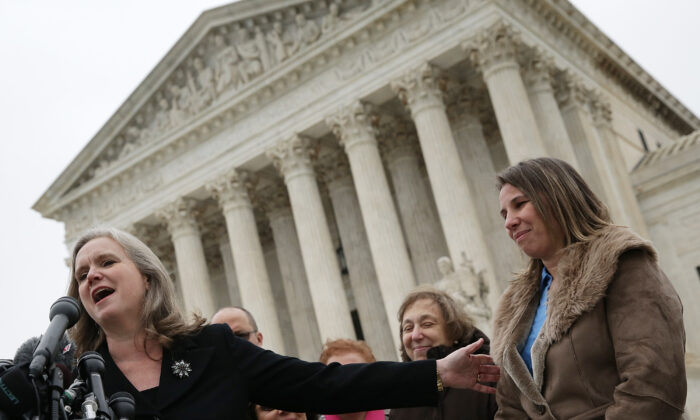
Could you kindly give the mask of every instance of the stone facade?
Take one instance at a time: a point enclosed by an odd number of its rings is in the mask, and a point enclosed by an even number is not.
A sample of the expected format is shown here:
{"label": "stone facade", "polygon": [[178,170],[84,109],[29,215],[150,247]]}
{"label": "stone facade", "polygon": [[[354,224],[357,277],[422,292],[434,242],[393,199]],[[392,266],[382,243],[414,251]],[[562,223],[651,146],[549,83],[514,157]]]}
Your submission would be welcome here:
{"label": "stone facade", "polygon": [[[685,300],[690,371],[697,375],[696,355],[700,352],[699,312],[691,305],[698,294],[699,245],[688,226],[697,226],[700,213],[698,119],[565,0],[248,0],[204,12],[33,207],[44,216],[64,222],[68,248],[85,228],[102,223],[131,230],[153,247],[171,271],[184,307],[209,316],[221,304],[241,304],[255,313],[270,349],[311,359],[317,356],[323,339],[355,336],[360,330],[381,359],[396,359],[399,340],[396,312],[405,294],[415,285],[440,281],[437,259],[448,256],[455,267],[465,267],[484,314],[479,318],[488,331],[488,317],[513,272],[525,262],[507,238],[495,209],[494,175],[511,163],[537,156],[559,157],[576,166],[610,207],[616,223],[628,225],[656,242],[664,267]],[[640,136],[653,142],[651,154]]]}

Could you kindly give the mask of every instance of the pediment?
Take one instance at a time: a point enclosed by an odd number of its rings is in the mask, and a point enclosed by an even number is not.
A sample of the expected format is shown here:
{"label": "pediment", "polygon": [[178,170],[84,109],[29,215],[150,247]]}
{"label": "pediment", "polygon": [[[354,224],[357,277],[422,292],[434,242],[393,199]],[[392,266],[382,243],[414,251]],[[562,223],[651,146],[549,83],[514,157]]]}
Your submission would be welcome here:
{"label": "pediment", "polygon": [[130,165],[158,146],[160,140],[188,129],[193,122],[247,89],[251,85],[286,67],[300,56],[362,16],[363,12],[372,7],[373,0],[275,0],[247,0],[206,11],[202,14],[52,185],[33,207],[43,213],[54,207],[51,202],[59,201],[89,183],[98,183]]}

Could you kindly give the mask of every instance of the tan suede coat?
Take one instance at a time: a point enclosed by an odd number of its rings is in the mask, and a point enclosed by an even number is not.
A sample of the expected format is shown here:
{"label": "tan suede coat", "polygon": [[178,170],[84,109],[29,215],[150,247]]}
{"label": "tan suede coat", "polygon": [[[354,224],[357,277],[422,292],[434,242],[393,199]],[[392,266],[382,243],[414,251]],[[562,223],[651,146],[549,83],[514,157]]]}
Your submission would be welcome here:
{"label": "tan suede coat", "polygon": [[657,264],[655,251],[649,243],[625,228],[611,226],[606,228],[592,241],[569,245],[558,263],[557,278],[551,283],[545,322],[532,348],[533,376],[529,372],[517,350],[526,340],[539,300],[539,276],[521,275],[513,280],[501,299],[496,315],[491,355],[502,368],[497,390],[498,419],[676,419],[681,417],[686,397],[687,387],[684,358],[685,337],[680,298]]}

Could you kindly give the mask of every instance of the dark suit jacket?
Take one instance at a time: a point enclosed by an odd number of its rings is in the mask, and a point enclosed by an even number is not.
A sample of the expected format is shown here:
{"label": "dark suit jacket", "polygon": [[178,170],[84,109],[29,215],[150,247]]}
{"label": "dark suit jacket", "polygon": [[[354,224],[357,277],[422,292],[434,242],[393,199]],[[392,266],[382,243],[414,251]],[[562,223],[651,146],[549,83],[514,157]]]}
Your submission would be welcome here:
{"label": "dark suit jacket", "polygon": [[[281,356],[235,337],[226,325],[208,325],[196,336],[181,340],[168,351],[164,351],[160,380],[156,401],[152,402],[134,388],[118,368],[110,356],[106,344],[98,350],[106,360],[103,381],[107,398],[116,391],[130,392],[136,400],[137,419],[243,419],[249,400],[265,406],[297,412],[311,411],[329,413],[341,413],[390,407],[435,405],[437,401],[435,361],[404,363],[383,362],[351,365],[308,363],[294,358]],[[188,362],[192,370],[188,377],[181,379],[172,374],[172,362],[181,360]]]}

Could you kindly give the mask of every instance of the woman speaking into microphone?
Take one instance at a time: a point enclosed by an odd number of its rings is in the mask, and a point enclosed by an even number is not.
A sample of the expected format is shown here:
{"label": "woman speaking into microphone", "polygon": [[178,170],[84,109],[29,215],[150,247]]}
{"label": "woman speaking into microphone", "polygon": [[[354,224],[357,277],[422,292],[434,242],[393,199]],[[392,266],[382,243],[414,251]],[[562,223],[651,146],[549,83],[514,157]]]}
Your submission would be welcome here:
{"label": "woman speaking into microphone", "polygon": [[403,363],[383,362],[355,365],[310,363],[278,355],[237,338],[226,325],[205,325],[205,319],[195,315],[194,321],[188,322],[177,307],[172,282],[158,257],[136,237],[116,229],[94,229],[84,234],[77,240],[72,253],[69,295],[78,298],[85,311],[69,333],[77,346],[78,357],[84,351],[98,351],[105,360],[104,388],[107,395],[121,390],[131,393],[136,399],[136,419],[229,419],[244,418],[248,402],[295,412],[311,411],[329,413],[341,413],[384,408],[435,405],[443,387],[466,388],[493,394],[496,389],[480,384],[498,382],[499,370],[488,355],[472,354],[483,344],[480,340],[442,359]]}

